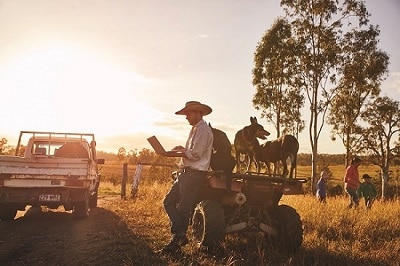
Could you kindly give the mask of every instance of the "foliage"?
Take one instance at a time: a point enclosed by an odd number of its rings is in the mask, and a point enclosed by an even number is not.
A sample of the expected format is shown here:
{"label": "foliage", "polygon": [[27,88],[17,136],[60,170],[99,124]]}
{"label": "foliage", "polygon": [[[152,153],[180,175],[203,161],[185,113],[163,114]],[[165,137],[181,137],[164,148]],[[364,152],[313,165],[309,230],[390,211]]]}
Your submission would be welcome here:
{"label": "foliage", "polygon": [[[280,106],[283,102],[288,107],[297,110],[303,105],[302,99],[302,91],[305,95],[310,107],[309,134],[312,151],[312,179],[316,179],[318,159],[318,142],[331,101],[343,90],[360,90],[377,92],[381,75],[386,71],[388,57],[384,52],[377,51],[376,47],[379,31],[377,27],[368,26],[370,14],[367,12],[364,1],[356,0],[308,0],[302,1],[280,0],[286,15],[284,19],[278,19],[266,33],[256,50],[255,57],[255,67],[253,71],[253,83],[257,88],[257,92],[253,100],[257,107],[265,109],[264,113],[268,118],[272,118],[274,112],[277,120],[281,118],[281,110]],[[289,89],[295,93],[289,96],[283,88]],[[357,65],[363,65],[362,71],[358,72]],[[300,111],[298,116],[295,121],[300,122]],[[278,129],[281,121],[275,121]],[[362,79],[367,74],[367,82]],[[343,102],[337,101],[339,106]],[[285,98],[287,102],[280,100]]]}
{"label": "foliage", "polygon": [[395,136],[398,134],[397,141],[400,135],[400,115],[399,102],[386,97],[378,97],[374,103],[369,105],[361,117],[368,123],[368,127],[363,130],[362,139],[362,146],[371,159],[373,163],[381,168],[382,176],[382,184],[383,198],[385,195],[385,186],[388,180],[390,165],[394,158],[399,157],[400,145],[399,141],[395,142]]}
{"label": "foliage", "polygon": [[7,140],[6,138],[2,138],[0,141],[0,155],[4,154],[5,146],[7,144]]}
{"label": "foliage", "polygon": [[[387,73],[389,58],[385,52],[380,51],[377,47],[379,31],[378,26],[370,26],[368,29],[362,29],[352,30],[345,34],[343,42],[342,53],[342,67],[337,70],[342,75],[338,85],[339,90],[332,101],[330,111],[327,122],[333,126],[332,133],[334,139],[335,135],[340,137],[346,149],[346,161],[348,165],[351,158],[356,154],[360,141],[360,134],[361,128],[357,123],[369,99],[372,99],[380,94],[380,86],[383,79]],[[342,108],[346,106],[350,108]]]}
{"label": "foliage", "polygon": [[1,138],[0,141],[0,155],[10,154],[9,153],[10,149],[11,148],[7,145],[8,141],[6,138]]}
{"label": "foliage", "polygon": [[118,149],[117,158],[118,156],[118,161],[120,162],[125,161],[127,156],[126,151],[127,150],[123,147],[121,147]]}
{"label": "foliage", "polygon": [[97,150],[97,156],[98,158],[105,159],[106,163],[108,161],[116,161],[118,159],[116,154],[115,153],[111,153]]}
{"label": "foliage", "polygon": [[269,31],[267,31],[258,45],[254,57],[253,84],[256,88],[256,92],[253,98],[253,104],[257,110],[261,109],[263,117],[274,124],[278,137],[282,134],[287,133],[297,135],[304,127],[304,122],[301,118],[300,109],[304,104],[304,98],[300,93],[297,86],[292,86],[293,83],[292,78],[294,74],[293,66],[296,66],[293,55],[296,51],[296,48],[291,41],[291,27],[285,19],[277,19]]}

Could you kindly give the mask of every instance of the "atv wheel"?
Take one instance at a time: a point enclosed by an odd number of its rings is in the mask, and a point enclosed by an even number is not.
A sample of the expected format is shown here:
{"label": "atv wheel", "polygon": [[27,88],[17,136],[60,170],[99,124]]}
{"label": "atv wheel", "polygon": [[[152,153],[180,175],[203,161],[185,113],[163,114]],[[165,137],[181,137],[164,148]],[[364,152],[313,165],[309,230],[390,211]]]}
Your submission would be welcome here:
{"label": "atv wheel", "polygon": [[303,237],[303,232],[302,223],[299,215],[294,208],[286,205],[280,205],[270,210],[270,217],[277,222],[276,224],[279,234],[277,237],[271,236],[272,245],[277,251],[282,252],[286,252],[289,254],[293,254],[297,252],[300,247],[302,243]]}
{"label": "atv wheel", "polygon": [[0,220],[3,221],[13,220],[16,215],[18,209],[8,204],[1,204],[0,207]]}
{"label": "atv wheel", "polygon": [[198,247],[202,246],[212,250],[216,249],[224,239],[225,233],[225,227],[224,212],[221,205],[217,202],[212,200],[206,200],[201,202],[196,206],[192,219],[192,229],[194,241],[197,243]]}

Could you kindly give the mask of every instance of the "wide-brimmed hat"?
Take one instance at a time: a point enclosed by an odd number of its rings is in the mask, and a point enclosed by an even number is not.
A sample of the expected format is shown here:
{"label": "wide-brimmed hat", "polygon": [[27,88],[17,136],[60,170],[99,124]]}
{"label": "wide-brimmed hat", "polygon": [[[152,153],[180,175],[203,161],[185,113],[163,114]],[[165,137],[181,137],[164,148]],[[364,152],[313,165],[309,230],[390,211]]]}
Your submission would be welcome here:
{"label": "wide-brimmed hat", "polygon": [[363,174],[362,179],[372,179],[372,177],[367,174]]}
{"label": "wide-brimmed hat", "polygon": [[185,105],[185,107],[175,113],[175,114],[180,115],[187,115],[185,114],[189,111],[199,111],[201,112],[203,116],[210,114],[212,111],[211,107],[208,106],[197,101],[188,101]]}

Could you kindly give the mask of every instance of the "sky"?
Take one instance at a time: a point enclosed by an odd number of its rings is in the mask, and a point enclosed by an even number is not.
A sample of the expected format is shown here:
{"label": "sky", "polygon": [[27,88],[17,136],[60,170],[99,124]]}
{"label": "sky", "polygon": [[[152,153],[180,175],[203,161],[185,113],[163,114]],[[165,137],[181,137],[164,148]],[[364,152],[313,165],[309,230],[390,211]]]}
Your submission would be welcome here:
{"label": "sky", "polygon": [[[116,0],[0,0],[0,138],[5,137],[10,145],[15,145],[20,130],[95,133],[99,150],[116,153],[121,146],[128,151],[151,148],[146,139],[155,134],[167,149],[184,143],[191,127],[183,116],[174,115],[175,111],[181,109],[187,101],[196,100],[207,104],[213,108],[213,112],[203,118],[213,126],[226,132],[232,144],[236,132],[249,124],[251,115],[257,117],[259,123],[272,133],[270,140],[276,135],[273,125],[267,122],[252,105],[252,99],[255,92],[252,82],[253,56],[258,43],[277,17],[284,14],[277,0]],[[400,36],[398,28],[400,24],[400,2],[396,0],[367,0],[366,4],[371,16],[371,24],[378,24],[381,30],[379,48],[390,55],[389,75],[382,85],[382,93],[400,102]],[[319,153],[345,153],[340,141],[333,142],[330,138],[330,125],[325,125],[319,141]],[[307,128],[299,137],[300,153],[312,153]]]}

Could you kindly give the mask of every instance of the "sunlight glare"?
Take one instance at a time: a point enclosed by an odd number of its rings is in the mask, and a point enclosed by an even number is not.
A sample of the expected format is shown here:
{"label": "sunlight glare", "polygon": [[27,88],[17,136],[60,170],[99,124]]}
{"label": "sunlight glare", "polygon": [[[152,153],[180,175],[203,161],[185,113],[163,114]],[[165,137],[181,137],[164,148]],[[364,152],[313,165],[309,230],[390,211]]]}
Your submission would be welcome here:
{"label": "sunlight glare", "polygon": [[[140,99],[151,81],[131,71],[105,61],[99,56],[94,55],[89,52],[72,46],[54,45],[33,49],[15,58],[0,70],[0,86],[7,89],[7,101],[3,107],[4,111],[0,122],[7,125],[11,128],[20,130],[77,131],[95,131],[101,134],[129,133],[148,129],[159,115]],[[18,112],[20,118],[16,121],[7,121],[7,112]]]}

